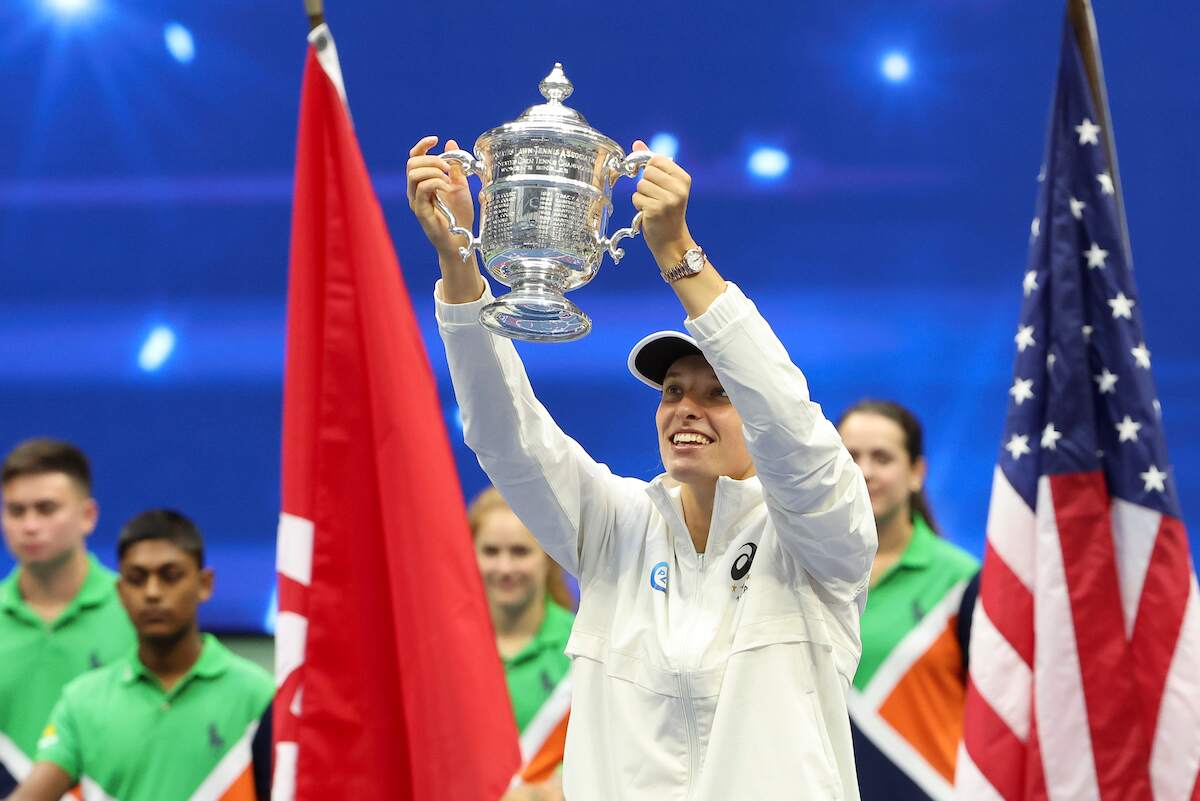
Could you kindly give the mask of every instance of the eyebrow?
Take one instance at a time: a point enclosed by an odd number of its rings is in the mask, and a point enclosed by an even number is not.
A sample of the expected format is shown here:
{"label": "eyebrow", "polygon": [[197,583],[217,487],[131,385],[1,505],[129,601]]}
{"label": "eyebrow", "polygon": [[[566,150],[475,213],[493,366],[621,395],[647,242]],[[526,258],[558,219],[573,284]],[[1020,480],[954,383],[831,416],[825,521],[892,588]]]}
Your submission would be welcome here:
{"label": "eyebrow", "polygon": [[[673,368],[663,376],[663,382],[671,378],[681,376],[684,372]],[[720,381],[714,370],[710,367],[704,375],[705,379],[710,377],[720,383]]]}

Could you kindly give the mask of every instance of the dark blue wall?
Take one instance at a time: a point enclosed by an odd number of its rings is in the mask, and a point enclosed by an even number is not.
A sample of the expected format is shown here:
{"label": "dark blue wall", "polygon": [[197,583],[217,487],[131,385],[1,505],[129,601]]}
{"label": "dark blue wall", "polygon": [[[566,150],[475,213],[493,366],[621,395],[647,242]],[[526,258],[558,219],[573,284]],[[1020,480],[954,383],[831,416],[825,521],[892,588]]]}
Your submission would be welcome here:
{"label": "dark blue wall", "polygon": [[[1008,387],[1026,246],[1061,28],[1059,4],[1003,0],[831,3],[506,3],[420,4],[327,0],[362,146],[377,183],[440,379],[453,440],[453,405],[431,320],[432,259],[404,201],[402,169],[410,143],[430,131],[468,141],[538,100],[536,84],[556,59],[564,62],[577,90],[569,102],[622,144],[666,130],[680,140],[678,159],[695,177],[690,226],[723,271],[760,301],[831,416],[862,395],[891,396],[915,408],[928,425],[932,499],[949,535],[978,553]],[[93,457],[103,514],[95,546],[108,561],[119,522],[147,505],[174,505],[194,515],[210,538],[220,586],[207,620],[217,628],[258,629],[270,598],[278,498],[280,390],[292,162],[306,22],[296,1],[199,4],[177,0],[96,0],[96,12],[66,24],[47,15],[44,0],[10,0],[0,7],[0,342],[0,448],[37,433],[76,439]],[[1184,508],[1193,522],[1200,479],[1198,268],[1194,237],[1200,169],[1197,147],[1200,7],[1176,0],[1149,7],[1097,0],[1098,16],[1147,335]],[[650,329],[679,325],[682,315],[640,241],[574,298],[595,320],[595,334],[575,345],[523,347],[536,388],[567,431],[619,472],[649,477],[659,470],[651,426],[655,398],[624,371],[626,348]],[[747,155],[760,144],[790,153],[791,171],[777,184],[755,183],[744,172]],[[138,368],[138,349],[156,324],[174,328],[178,347],[157,373]],[[196,59],[178,64],[164,47],[163,26],[173,20],[192,30]],[[878,62],[892,48],[909,53],[913,76],[899,85],[883,80]],[[464,489],[473,494],[485,481],[470,453],[456,445]],[[627,185],[618,192],[616,221],[630,215]]]}

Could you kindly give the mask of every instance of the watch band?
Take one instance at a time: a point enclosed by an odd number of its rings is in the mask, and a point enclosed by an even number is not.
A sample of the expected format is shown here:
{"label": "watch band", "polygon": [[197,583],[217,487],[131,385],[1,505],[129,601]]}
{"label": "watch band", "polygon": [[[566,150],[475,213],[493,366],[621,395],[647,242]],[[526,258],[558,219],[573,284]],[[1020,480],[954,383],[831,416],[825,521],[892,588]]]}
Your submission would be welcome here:
{"label": "watch band", "polygon": [[667,269],[660,271],[665,282],[669,284],[688,277],[693,276],[701,272],[706,261],[706,255],[702,248],[694,247],[687,251],[678,263]]}

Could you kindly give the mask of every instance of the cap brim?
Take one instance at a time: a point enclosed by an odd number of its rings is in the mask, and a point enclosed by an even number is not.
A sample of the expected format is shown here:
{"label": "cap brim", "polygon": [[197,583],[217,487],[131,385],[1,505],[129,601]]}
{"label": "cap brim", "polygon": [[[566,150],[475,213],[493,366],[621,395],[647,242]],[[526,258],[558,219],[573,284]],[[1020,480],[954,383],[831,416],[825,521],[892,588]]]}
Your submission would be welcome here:
{"label": "cap brim", "polygon": [[635,378],[654,389],[661,391],[665,376],[672,364],[681,357],[703,354],[693,337],[674,331],[659,331],[645,337],[632,348],[628,358],[628,368]]}

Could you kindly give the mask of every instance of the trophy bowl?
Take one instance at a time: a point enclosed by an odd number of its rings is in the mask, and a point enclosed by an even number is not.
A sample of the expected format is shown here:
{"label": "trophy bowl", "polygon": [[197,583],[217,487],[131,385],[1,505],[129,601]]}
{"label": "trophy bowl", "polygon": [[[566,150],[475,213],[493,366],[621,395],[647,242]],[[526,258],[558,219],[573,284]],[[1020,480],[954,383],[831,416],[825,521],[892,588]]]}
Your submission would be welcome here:
{"label": "trophy bowl", "polygon": [[592,323],[587,314],[565,297],[565,293],[589,282],[596,274],[606,251],[617,264],[625,253],[617,244],[640,231],[641,213],[635,215],[630,225],[606,237],[613,188],[620,177],[636,177],[652,155],[648,150],[627,155],[617,143],[593,129],[580,114],[562,103],[574,89],[558,63],[538,87],[546,102],[527,109],[519,118],[480,135],[471,153],[459,149],[442,153],[442,158],[460,165],[466,174],[481,178],[479,236],[460,226],[446,204],[438,198],[437,207],[447,219],[452,233],[468,237],[468,245],[458,250],[465,262],[477,250],[489,274],[512,290],[481,310],[480,321],[489,331],[506,337],[534,342],[566,342],[588,334]]}

